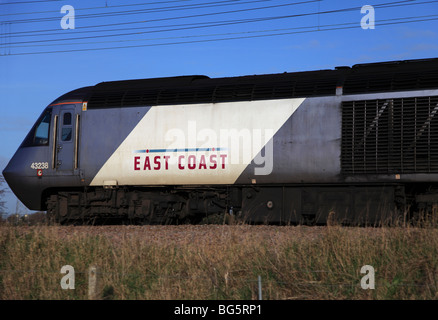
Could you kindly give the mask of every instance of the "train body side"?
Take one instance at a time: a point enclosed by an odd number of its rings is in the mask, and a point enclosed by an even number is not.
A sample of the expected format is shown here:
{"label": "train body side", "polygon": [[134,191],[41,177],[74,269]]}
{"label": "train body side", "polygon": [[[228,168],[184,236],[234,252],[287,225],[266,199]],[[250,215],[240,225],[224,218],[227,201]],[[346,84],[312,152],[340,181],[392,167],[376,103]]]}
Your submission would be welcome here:
{"label": "train body side", "polygon": [[[44,196],[52,190],[93,186],[213,185],[340,182],[340,99],[334,96],[310,99],[292,99],[168,106],[141,106],[135,107],[85,110],[80,100],[75,103],[61,102],[46,109],[51,115],[48,146],[20,147],[5,172],[15,173],[16,178],[8,179],[25,205],[34,210],[39,210],[44,207]],[[63,118],[65,113],[71,113],[72,138],[62,142]],[[35,163],[45,165],[32,168]],[[77,147],[74,140],[77,131]],[[40,168],[43,175],[37,176]]]}
{"label": "train body side", "polygon": [[[341,164],[342,121],[343,103],[353,101],[365,101],[438,96],[438,90],[419,91],[366,95],[340,96],[191,105],[149,106],[89,110],[83,109],[82,101],[49,106],[51,117],[50,136],[54,131],[54,118],[58,115],[57,146],[53,146],[53,139],[44,147],[20,147],[6,171],[16,172],[19,179],[8,180],[25,205],[34,210],[44,209],[44,196],[52,190],[94,186],[99,187],[126,186],[229,185],[282,185],[337,184],[433,182],[438,180],[437,173],[400,173],[396,170],[390,173],[344,174]],[[75,135],[75,120],[79,121],[78,129],[77,164],[74,168],[74,141],[62,142],[62,117],[67,112],[71,112],[73,135]],[[69,157],[63,164],[59,157],[70,148]],[[42,176],[37,175],[38,168],[31,165],[43,163]]]}
{"label": "train body side", "polygon": [[[389,163],[384,171],[374,168],[380,159],[388,162],[389,147],[381,136],[371,135],[380,121],[380,130],[385,132],[387,124],[379,116],[379,109],[383,115],[384,101],[430,100],[428,105],[409,106],[410,108],[423,109],[415,118],[417,128],[411,128],[411,134],[391,137],[395,141],[405,139],[405,144],[412,144],[421,130],[434,131],[429,126],[438,95],[438,90],[409,91],[381,94],[357,95],[225,103],[198,105],[161,106],[118,109],[115,117],[106,109],[84,111],[84,128],[82,144],[83,169],[90,185],[101,186],[108,184],[131,186],[176,185],[212,185],[339,184],[370,183],[417,183],[438,181],[438,168],[425,168],[422,172],[418,166],[409,170],[400,163]],[[343,137],[343,108],[350,108],[350,102],[365,102],[372,104],[380,102],[380,106],[374,107],[366,122],[354,139],[357,147],[362,139],[379,140],[387,150],[379,155],[375,145],[369,150],[362,150],[376,162],[366,172],[345,170],[342,165],[342,141],[347,139],[345,132]],[[135,118],[123,133],[116,132],[125,125],[123,118]],[[409,150],[406,146],[399,152],[420,154],[421,148]],[[434,143],[426,142],[433,148],[422,153],[435,154]],[[111,133],[96,135],[96,132],[105,132],[109,126]],[[92,124],[106,118],[103,125]],[[428,132],[420,138],[425,139]],[[91,163],[85,159],[94,159]],[[420,159],[412,159],[419,163]]]}
{"label": "train body side", "polygon": [[[101,217],[124,217],[157,222],[227,212],[238,212],[254,221],[326,221],[330,212],[336,212],[347,219],[358,219],[381,212],[406,212],[407,208],[434,207],[438,202],[438,58],[371,64],[317,71],[211,79],[204,76],[191,76],[107,82],[75,90],[58,98],[45,109],[3,172],[7,182],[19,199],[31,210],[46,210],[59,221]],[[319,210],[322,219],[315,218]]]}

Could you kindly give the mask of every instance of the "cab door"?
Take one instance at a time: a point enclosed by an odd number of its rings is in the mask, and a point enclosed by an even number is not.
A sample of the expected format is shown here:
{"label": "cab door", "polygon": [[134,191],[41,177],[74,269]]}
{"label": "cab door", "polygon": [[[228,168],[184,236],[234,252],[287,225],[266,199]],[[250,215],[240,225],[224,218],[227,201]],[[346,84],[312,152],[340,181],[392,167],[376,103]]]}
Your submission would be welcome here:
{"label": "cab door", "polygon": [[53,163],[55,171],[59,173],[73,174],[78,168],[79,124],[79,115],[76,111],[76,105],[62,105],[60,106],[54,106],[54,117],[53,119],[55,130],[54,134],[55,138],[55,142],[53,145]]}

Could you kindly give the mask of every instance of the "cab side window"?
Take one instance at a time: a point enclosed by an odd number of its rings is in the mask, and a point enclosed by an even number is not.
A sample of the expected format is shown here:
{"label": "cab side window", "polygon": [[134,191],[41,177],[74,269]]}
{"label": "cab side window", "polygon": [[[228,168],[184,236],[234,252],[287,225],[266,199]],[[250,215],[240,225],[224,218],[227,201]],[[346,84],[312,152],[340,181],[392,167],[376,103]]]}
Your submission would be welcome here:
{"label": "cab side window", "polygon": [[38,120],[32,129],[26,137],[22,144],[22,147],[39,146],[48,146],[49,144],[50,131],[51,113],[51,109],[46,109],[43,113]]}
{"label": "cab side window", "polygon": [[46,113],[37,127],[35,133],[34,145],[48,145],[49,143],[49,131],[50,127],[51,115],[50,113]]}
{"label": "cab side window", "polygon": [[63,116],[63,121],[62,125],[61,138],[62,141],[71,141],[72,137],[72,115],[70,112],[66,112]]}

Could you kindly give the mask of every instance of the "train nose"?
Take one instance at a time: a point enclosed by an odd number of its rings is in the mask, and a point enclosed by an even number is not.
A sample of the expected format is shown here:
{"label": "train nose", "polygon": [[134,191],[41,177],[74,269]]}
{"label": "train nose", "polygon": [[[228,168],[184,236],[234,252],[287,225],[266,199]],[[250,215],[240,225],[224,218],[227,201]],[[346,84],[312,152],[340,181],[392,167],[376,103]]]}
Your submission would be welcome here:
{"label": "train nose", "polygon": [[22,178],[20,175],[20,170],[18,170],[16,162],[17,161],[14,161],[14,156],[9,162],[2,172],[2,174],[6,182],[15,195],[17,195],[17,188],[19,185],[20,178]]}
{"label": "train nose", "polygon": [[2,173],[9,187],[18,199],[30,210],[42,210],[44,206],[41,199],[42,192],[44,191],[44,182],[30,166],[31,160],[38,157],[35,152],[27,148],[19,148],[7,165],[4,169]]}
{"label": "train nose", "polygon": [[36,175],[31,176],[27,167],[22,164],[26,162],[21,150],[19,149],[2,172],[3,176],[9,187],[18,199],[28,208],[32,210],[40,210],[41,196]]}
{"label": "train nose", "polygon": [[7,184],[10,185],[11,178],[12,176],[12,172],[11,168],[10,163],[9,163],[2,172],[2,174]]}

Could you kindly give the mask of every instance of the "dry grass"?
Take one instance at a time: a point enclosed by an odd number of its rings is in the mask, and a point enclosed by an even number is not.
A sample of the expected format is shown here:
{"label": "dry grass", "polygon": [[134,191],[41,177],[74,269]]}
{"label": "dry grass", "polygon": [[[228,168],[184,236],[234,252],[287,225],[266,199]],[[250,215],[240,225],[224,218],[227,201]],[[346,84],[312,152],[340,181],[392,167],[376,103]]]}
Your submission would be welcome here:
{"label": "dry grass", "polygon": [[[320,227],[288,226],[281,227],[240,225],[236,226],[209,225],[205,226],[150,226],[70,227],[48,226],[20,227],[0,226],[0,299],[87,299],[87,270],[92,264],[99,267],[100,299],[203,299],[257,299],[257,277],[262,276],[263,299],[438,299],[438,228],[347,228],[338,226]],[[365,290],[360,287],[362,265],[372,265],[375,269],[376,290]],[[61,290],[60,281],[63,276],[60,272],[62,265],[70,265],[75,268],[76,280],[74,290]]]}

